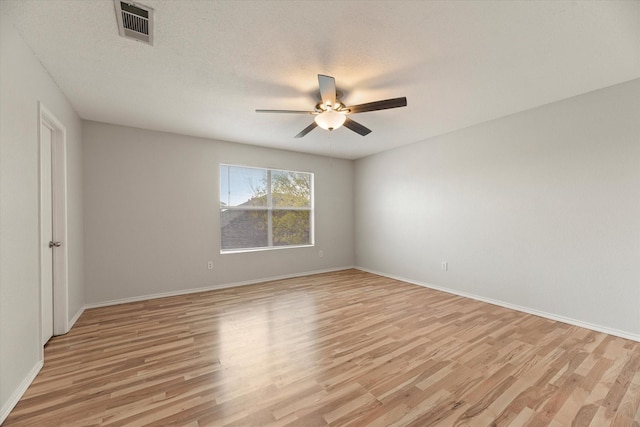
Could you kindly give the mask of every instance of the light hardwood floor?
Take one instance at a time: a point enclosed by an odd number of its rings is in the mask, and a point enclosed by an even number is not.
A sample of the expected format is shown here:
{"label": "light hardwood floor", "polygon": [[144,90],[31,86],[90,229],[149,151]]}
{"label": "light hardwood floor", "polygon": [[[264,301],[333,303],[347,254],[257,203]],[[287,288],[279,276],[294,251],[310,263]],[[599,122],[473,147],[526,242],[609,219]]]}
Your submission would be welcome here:
{"label": "light hardwood floor", "polygon": [[87,310],[68,335],[51,339],[45,350],[45,366],[4,424],[8,426],[170,425],[305,426],[577,426],[640,426],[640,343],[635,342],[354,270]]}

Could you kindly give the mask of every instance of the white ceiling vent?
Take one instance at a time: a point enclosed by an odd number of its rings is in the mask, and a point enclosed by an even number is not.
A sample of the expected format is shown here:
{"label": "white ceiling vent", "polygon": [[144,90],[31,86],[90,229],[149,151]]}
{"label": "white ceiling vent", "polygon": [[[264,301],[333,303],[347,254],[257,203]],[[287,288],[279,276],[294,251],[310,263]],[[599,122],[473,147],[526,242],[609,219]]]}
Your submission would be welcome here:
{"label": "white ceiling vent", "polygon": [[120,36],[153,45],[153,9],[149,7],[128,1],[114,0],[119,32]]}

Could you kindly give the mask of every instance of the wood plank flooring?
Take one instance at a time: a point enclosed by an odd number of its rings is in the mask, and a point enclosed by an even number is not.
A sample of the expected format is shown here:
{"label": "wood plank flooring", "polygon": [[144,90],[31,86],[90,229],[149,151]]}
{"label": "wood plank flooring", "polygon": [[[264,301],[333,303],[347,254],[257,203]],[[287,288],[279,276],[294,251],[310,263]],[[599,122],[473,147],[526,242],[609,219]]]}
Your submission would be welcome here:
{"label": "wood plank flooring", "polygon": [[355,270],[348,270],[249,286],[86,310],[69,334],[52,339],[45,349],[45,366],[6,421],[4,426],[305,426],[640,426],[640,343],[584,329]]}

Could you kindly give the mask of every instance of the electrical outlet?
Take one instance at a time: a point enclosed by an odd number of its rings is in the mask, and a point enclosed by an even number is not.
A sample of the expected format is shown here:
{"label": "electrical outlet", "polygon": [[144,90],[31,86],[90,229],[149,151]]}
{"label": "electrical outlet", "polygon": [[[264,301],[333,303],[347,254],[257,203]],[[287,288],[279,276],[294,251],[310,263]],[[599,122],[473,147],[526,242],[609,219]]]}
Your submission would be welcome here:
{"label": "electrical outlet", "polygon": [[207,264],[207,268],[210,270],[214,269],[213,268],[213,261],[209,261]]}
{"label": "electrical outlet", "polygon": [[441,268],[443,271],[447,271],[448,269],[448,263],[446,261],[442,261],[441,264]]}
{"label": "electrical outlet", "polygon": [[324,255],[324,254],[323,250],[319,250],[318,254],[321,259]]}

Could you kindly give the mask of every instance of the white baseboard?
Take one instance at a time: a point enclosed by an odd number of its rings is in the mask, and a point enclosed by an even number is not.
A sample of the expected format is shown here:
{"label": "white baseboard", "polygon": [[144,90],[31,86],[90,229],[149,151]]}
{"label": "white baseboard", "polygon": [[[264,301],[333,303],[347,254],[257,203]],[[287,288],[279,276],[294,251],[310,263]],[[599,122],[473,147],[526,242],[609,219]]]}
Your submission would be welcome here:
{"label": "white baseboard", "polygon": [[71,329],[85,310],[85,308],[83,305],[69,322],[68,327],[70,331]]}
{"label": "white baseboard", "polygon": [[327,273],[357,268],[353,266],[344,266],[342,267],[291,274],[257,279],[246,281],[222,284],[197,288],[144,295],[95,303],[86,304],[83,309],[88,309],[115,305],[148,300],[188,294],[229,288],[249,285],[272,281],[306,276],[316,274]]}
{"label": "white baseboard", "polygon": [[526,307],[510,303],[460,291],[410,279],[373,270],[356,266],[355,268],[359,270],[382,276],[409,283],[428,288],[480,301],[510,309],[576,326],[639,342],[640,342],[640,335],[618,330],[587,322]]}
{"label": "white baseboard", "polygon": [[0,410],[0,426],[3,423],[13,409],[17,404],[26,391],[29,386],[33,381],[43,366],[43,360],[39,360],[36,364],[30,371],[24,379],[20,385],[13,393],[8,400],[2,407]]}

